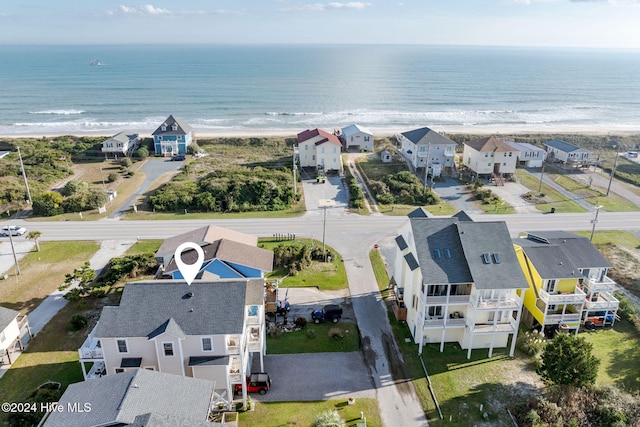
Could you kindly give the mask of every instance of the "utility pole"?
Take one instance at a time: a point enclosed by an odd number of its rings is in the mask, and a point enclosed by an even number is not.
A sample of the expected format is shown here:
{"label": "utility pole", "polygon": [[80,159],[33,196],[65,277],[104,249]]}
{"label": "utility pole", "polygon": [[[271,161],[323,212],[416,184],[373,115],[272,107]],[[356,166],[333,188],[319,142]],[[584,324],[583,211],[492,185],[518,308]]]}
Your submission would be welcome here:
{"label": "utility pole", "polygon": [[[611,171],[610,178],[606,194],[606,196],[608,196],[610,192],[610,190],[612,183],[613,178],[615,174],[615,170],[617,166],[617,162],[619,153],[618,154],[617,148],[616,150],[616,154],[613,166]],[[617,147],[615,145],[614,148],[615,148]]]}
{"label": "utility pole", "polygon": [[545,165],[543,161],[541,172],[539,185],[538,192],[540,195],[542,186],[543,181],[544,167]]}
{"label": "utility pole", "polygon": [[8,225],[8,231],[10,242],[11,247],[14,259],[14,261],[16,269],[16,274],[20,276],[20,270],[15,250],[12,233],[12,226]]}
{"label": "utility pole", "polygon": [[29,204],[32,204],[32,200],[28,183],[24,166],[23,161],[21,155],[20,148],[18,145],[17,150],[19,157],[21,168],[21,170],[26,189],[27,196],[28,198]]}
{"label": "utility pole", "polygon": [[292,159],[292,165],[293,181],[293,185],[294,197],[297,193],[297,189],[296,170],[295,152],[295,148],[294,151]]}
{"label": "utility pole", "polygon": [[427,182],[428,178],[429,161],[430,151],[430,143],[428,143],[427,148],[427,153],[425,167],[424,186],[424,193],[426,193]]}
{"label": "utility pole", "polygon": [[590,222],[594,225],[592,225],[592,229],[589,241],[591,242],[594,236],[596,225],[598,221],[598,217],[599,211],[602,207],[603,206],[597,206],[595,207],[596,211],[595,214],[595,218]]}

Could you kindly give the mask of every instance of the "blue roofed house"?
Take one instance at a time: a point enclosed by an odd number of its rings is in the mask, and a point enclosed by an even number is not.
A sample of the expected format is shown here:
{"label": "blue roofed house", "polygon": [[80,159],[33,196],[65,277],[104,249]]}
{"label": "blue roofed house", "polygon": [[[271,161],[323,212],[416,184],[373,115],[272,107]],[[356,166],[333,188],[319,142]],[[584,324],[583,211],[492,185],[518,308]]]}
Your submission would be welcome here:
{"label": "blue roofed house", "polygon": [[394,262],[394,280],[403,293],[403,300],[407,310],[406,321],[420,355],[425,344],[438,344],[441,352],[446,342],[456,342],[466,351],[469,359],[473,349],[487,349],[490,358],[494,349],[509,347],[509,354],[513,356],[524,299],[517,293],[529,288],[517,259],[506,224],[502,221],[490,222],[475,222],[462,211],[450,218],[429,217],[425,215],[414,215],[398,229]]}
{"label": "blue roofed house", "polygon": [[411,163],[414,169],[425,168],[428,163],[429,172],[438,177],[443,169],[450,169],[455,167],[454,162],[456,142],[426,127],[400,133],[399,140],[401,147],[402,153]]}
{"label": "blue roofed house", "polygon": [[192,143],[192,129],[190,125],[182,120],[170,115],[153,133],[155,155],[170,156],[187,153],[187,147]]}
{"label": "blue roofed house", "polygon": [[208,380],[197,379],[141,369],[137,369],[117,375],[109,376],[93,381],[70,384],[60,399],[55,411],[48,412],[43,420],[46,427],[141,426],[174,426],[213,427],[230,426],[230,424],[208,422],[213,405],[215,410],[214,383]]}
{"label": "blue roofed house", "polygon": [[527,167],[541,167],[546,157],[547,153],[545,150],[532,144],[506,140],[505,143],[514,148],[519,152],[517,154],[519,165]]}
{"label": "blue roofed house", "polygon": [[195,280],[190,286],[183,281],[158,280],[127,283],[124,288],[119,306],[104,306],[99,321],[79,350],[80,361],[85,379],[113,375],[139,368],[215,381],[215,399],[230,406],[236,384],[242,384],[243,400],[246,405],[246,385],[244,379],[250,372],[254,356],[258,354],[261,371],[265,368],[263,357],[266,352],[264,301],[264,282],[261,278],[213,281]]}
{"label": "blue roofed house", "polygon": [[588,165],[591,161],[592,152],[561,140],[553,139],[543,143],[547,152],[547,160],[551,162],[561,162],[563,165],[577,167],[582,167]]}
{"label": "blue roofed house", "polygon": [[[262,278],[273,270],[273,252],[262,248],[257,247],[257,237],[212,225],[203,227],[166,239],[156,253],[156,259],[160,267],[156,278],[171,279],[183,279],[174,259],[175,250],[183,243],[190,242],[198,244],[203,249],[204,257],[199,273],[195,277],[199,279]],[[197,252],[192,249],[182,252],[181,257],[182,261],[189,265],[194,264],[198,258]]]}

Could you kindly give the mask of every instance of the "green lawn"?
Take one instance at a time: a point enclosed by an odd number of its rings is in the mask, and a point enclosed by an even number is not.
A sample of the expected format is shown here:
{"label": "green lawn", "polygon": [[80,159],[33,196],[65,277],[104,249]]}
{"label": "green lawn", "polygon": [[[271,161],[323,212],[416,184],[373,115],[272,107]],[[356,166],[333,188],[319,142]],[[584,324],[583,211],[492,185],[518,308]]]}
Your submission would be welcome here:
{"label": "green lawn", "polygon": [[[406,216],[420,206],[396,204],[392,205],[378,204],[380,212],[386,215],[393,216]],[[446,203],[438,203],[440,204],[421,206],[427,211],[435,216],[449,216],[454,214],[458,211],[453,206]]]}
{"label": "green lawn", "polygon": [[605,192],[601,192],[598,188],[588,186],[587,183],[581,183],[563,175],[555,175],[554,182],[575,194],[582,197],[586,201],[596,206],[601,206],[604,211],[622,211],[627,212],[640,210],[640,208],[630,201],[611,192],[607,197]]}
{"label": "green lawn", "polygon": [[[272,279],[286,277],[281,285],[283,287],[303,287],[316,286],[321,290],[336,290],[348,288],[348,283],[342,258],[331,246],[326,246],[326,250],[332,251],[334,257],[328,262],[312,261],[310,267],[300,271],[295,276],[288,276],[288,271],[284,268],[280,267],[276,267],[267,277]],[[260,239],[258,246],[270,250],[279,245],[299,245],[303,244],[318,247],[322,247],[322,242],[311,239],[302,239],[282,241],[275,241],[271,239]]]}
{"label": "green lawn", "polygon": [[354,404],[348,406],[346,398],[321,401],[254,403],[255,410],[239,413],[239,424],[243,427],[262,427],[311,426],[317,415],[325,411],[335,409],[339,412],[347,427],[356,426],[360,419],[360,412],[364,413],[367,427],[378,427],[383,425],[379,413],[378,405],[375,399],[367,398],[357,398]]}
{"label": "green lawn", "polygon": [[159,248],[163,242],[163,240],[139,240],[127,250],[124,255],[126,256],[133,255],[137,255],[147,253],[155,253]]}
{"label": "green lawn", "polygon": [[290,332],[284,332],[277,336],[267,336],[267,347],[269,354],[288,354],[307,353],[330,352],[346,352],[357,351],[359,348],[359,336],[356,324],[349,322],[339,322],[335,324],[330,322],[322,322],[318,324],[308,322],[306,327],[298,331]]}
{"label": "green lawn", "polygon": [[389,283],[389,279],[384,263],[383,259],[378,249],[372,249],[369,253],[370,262],[371,262],[378,286],[378,287],[381,292],[387,290]]}
{"label": "green lawn", "polygon": [[[535,205],[537,209],[543,212],[549,212],[551,208],[555,208],[556,212],[569,213],[574,213],[586,212],[586,210],[576,203],[568,199],[560,193],[546,184],[543,183],[540,191],[537,190],[540,188],[540,175],[538,174],[533,175],[526,171],[519,169],[517,172],[519,182],[530,190],[532,195],[541,199],[542,202]],[[545,195],[541,198],[539,197],[540,193]]]}
{"label": "green lawn", "polygon": [[[611,244],[611,243],[629,248],[635,248],[640,249],[640,238],[636,237],[636,235],[630,232],[615,230],[596,230],[592,243],[595,245],[607,244]],[[590,231],[573,231],[574,234],[589,238],[591,233]]]}

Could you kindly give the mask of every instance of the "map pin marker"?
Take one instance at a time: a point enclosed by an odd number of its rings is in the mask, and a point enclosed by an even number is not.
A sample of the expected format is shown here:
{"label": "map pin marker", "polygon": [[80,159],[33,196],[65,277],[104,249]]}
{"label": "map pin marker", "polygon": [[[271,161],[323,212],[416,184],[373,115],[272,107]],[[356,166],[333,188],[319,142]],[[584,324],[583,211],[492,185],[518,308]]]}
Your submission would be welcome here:
{"label": "map pin marker", "polygon": [[[174,258],[179,270],[187,284],[190,285],[198,274],[204,260],[204,253],[202,249],[198,244],[191,242],[184,242],[175,251]],[[185,264],[182,260],[182,252],[186,249],[192,249],[196,251],[199,256],[194,264]]]}

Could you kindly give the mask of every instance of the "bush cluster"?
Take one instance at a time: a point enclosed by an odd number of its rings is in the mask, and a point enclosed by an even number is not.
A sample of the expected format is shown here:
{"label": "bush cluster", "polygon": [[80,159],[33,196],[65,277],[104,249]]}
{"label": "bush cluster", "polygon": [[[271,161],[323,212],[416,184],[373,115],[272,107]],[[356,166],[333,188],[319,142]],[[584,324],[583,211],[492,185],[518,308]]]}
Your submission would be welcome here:
{"label": "bush cluster", "polygon": [[69,213],[80,212],[98,208],[106,203],[108,199],[106,192],[100,188],[90,186],[88,182],[72,180],[68,182],[60,192],[50,191],[38,194],[33,199],[33,211],[35,215],[44,216],[52,216],[64,213]]}
{"label": "bush cluster", "polygon": [[[297,243],[280,244],[273,249],[274,255],[274,266],[281,267],[286,269],[290,275],[295,275],[299,271],[309,266],[313,260],[320,261],[324,260],[322,248],[315,246],[311,247],[303,243],[295,242]],[[333,258],[333,253],[329,250],[325,248],[326,256]]]}
{"label": "bush cluster", "polygon": [[240,168],[233,171],[218,171],[211,173],[195,182],[189,181],[173,181],[162,186],[149,198],[152,208],[158,211],[179,211],[187,209],[191,211],[218,212],[274,211],[288,209],[295,199],[291,181],[290,170],[274,170],[257,167],[255,168]]}
{"label": "bush cluster", "polygon": [[381,184],[376,184],[376,198],[381,203],[388,203],[392,196],[395,203],[411,205],[433,205],[438,203],[438,199],[436,195],[427,188],[426,190],[424,185],[417,176],[408,171],[403,171],[383,177]]}
{"label": "bush cluster", "polygon": [[365,202],[363,193],[354,176],[350,172],[349,168],[345,168],[345,183],[348,189],[349,193],[350,203],[350,207],[360,209],[365,207]]}
{"label": "bush cluster", "polygon": [[493,194],[490,189],[483,188],[484,184],[483,184],[482,180],[477,178],[470,184],[471,190],[478,200],[481,200],[483,204],[497,204],[501,202],[501,199],[497,195]]}

